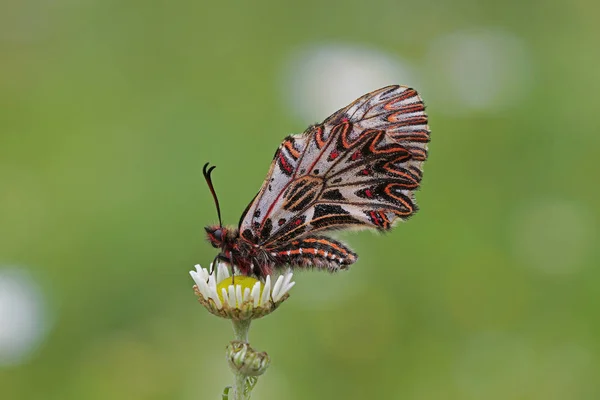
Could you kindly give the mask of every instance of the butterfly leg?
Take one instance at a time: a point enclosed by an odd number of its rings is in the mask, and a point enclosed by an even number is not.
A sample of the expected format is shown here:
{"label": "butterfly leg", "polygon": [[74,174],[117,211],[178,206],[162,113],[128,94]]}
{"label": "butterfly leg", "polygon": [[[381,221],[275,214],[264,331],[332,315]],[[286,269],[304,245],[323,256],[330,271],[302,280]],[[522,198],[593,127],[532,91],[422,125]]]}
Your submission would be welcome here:
{"label": "butterfly leg", "polygon": [[209,274],[212,275],[215,270],[216,270],[218,261],[228,261],[222,254],[218,254],[214,259],[210,266],[210,269]]}
{"label": "butterfly leg", "polygon": [[218,261],[224,262],[224,263],[229,265],[231,268],[232,283],[235,284],[235,268],[232,263],[230,258],[229,258],[222,253],[219,253],[215,258],[212,264],[211,263],[210,275],[212,275],[216,268],[217,262]]}

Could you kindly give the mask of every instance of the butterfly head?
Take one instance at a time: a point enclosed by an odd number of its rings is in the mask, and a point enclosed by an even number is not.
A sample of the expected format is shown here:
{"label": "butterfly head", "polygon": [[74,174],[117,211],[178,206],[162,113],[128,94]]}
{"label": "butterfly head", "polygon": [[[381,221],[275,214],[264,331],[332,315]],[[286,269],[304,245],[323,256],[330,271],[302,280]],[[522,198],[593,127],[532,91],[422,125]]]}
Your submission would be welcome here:
{"label": "butterfly head", "polygon": [[228,229],[220,226],[214,225],[216,226],[211,226],[205,227],[205,232],[206,230],[208,240],[214,248],[222,248],[227,236]]}

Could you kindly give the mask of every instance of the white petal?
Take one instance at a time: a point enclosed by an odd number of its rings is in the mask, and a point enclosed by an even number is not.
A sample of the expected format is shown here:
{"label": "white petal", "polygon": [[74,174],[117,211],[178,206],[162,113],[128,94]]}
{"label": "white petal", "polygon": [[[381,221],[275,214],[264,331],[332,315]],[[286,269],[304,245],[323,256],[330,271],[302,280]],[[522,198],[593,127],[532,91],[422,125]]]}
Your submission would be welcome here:
{"label": "white petal", "polygon": [[272,295],[272,301],[274,302],[278,302],[283,296],[284,292],[281,290],[278,291],[278,292]]}
{"label": "white petal", "polygon": [[271,284],[270,275],[267,275],[263,289],[263,291],[261,299],[261,305],[267,304],[267,303],[270,299]]}
{"label": "white petal", "polygon": [[296,282],[290,282],[282,292],[282,296],[286,293],[288,293],[290,289],[294,286]]}
{"label": "white petal", "polygon": [[236,303],[235,288],[233,285],[229,285],[227,289],[228,289],[228,293],[229,297],[230,307],[234,308],[236,307]]}
{"label": "white petal", "polygon": [[191,276],[194,281],[197,286],[198,284],[198,282],[202,281],[200,277],[196,271],[189,271],[190,276]]}
{"label": "white petal", "polygon": [[291,282],[292,276],[293,278],[293,273],[289,272],[285,274],[284,279],[282,285],[282,287],[279,292],[280,298],[286,293],[293,287],[295,283]]}
{"label": "white petal", "polygon": [[210,296],[210,294],[211,292],[206,283],[207,282],[200,280],[202,281],[197,282],[197,285],[198,289],[202,295],[207,301]]}
{"label": "white petal", "polygon": [[215,275],[213,274],[208,276],[208,286],[210,289],[215,291],[216,294],[216,289],[217,285],[215,279]]}
{"label": "white petal", "polygon": [[209,269],[205,268],[201,268],[201,273],[204,280],[208,280],[210,273],[209,274]]}
{"label": "white petal", "polygon": [[224,303],[230,307],[231,307],[231,305],[227,291],[225,288],[221,288],[221,293],[224,300]]}
{"label": "white petal", "polygon": [[281,287],[282,289],[283,279],[284,278],[281,274],[277,279],[274,286],[273,285],[272,296],[273,301],[277,302],[279,298],[279,294]]}
{"label": "white petal", "polygon": [[217,276],[216,280],[218,284],[219,283],[230,276],[227,268],[225,264],[218,263],[216,272]]}
{"label": "white petal", "polygon": [[211,288],[210,293],[211,298],[213,299],[218,309],[221,309],[223,306],[221,300],[220,301],[218,294],[217,296],[216,288],[214,289]]}
{"label": "white petal", "polygon": [[260,286],[261,288],[260,282],[256,282],[252,289],[251,294],[251,296],[253,300],[253,305],[255,308],[259,306],[260,298]]}
{"label": "white petal", "polygon": [[236,290],[235,289],[237,303],[237,307],[238,307],[243,303],[242,292],[241,288],[242,289],[241,285],[237,284],[235,288]]}
{"label": "white petal", "polygon": [[284,288],[287,287],[293,277],[293,273],[290,271],[288,271],[284,276],[284,281],[283,286]]}
{"label": "white petal", "polygon": [[207,279],[207,277],[206,270],[199,265],[201,264],[197,264],[195,265],[196,273],[201,280],[202,278],[205,282]]}
{"label": "white petal", "polygon": [[245,288],[243,294],[242,299],[243,297],[243,302],[246,302],[250,297],[250,288]]}

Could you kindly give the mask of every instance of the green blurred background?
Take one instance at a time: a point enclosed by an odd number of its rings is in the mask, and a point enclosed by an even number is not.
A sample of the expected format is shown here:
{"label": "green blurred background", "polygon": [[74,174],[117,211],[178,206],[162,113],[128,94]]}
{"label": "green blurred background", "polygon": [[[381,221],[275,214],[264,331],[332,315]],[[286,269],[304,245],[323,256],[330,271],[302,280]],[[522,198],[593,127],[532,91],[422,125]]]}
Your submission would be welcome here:
{"label": "green blurred background", "polygon": [[361,257],[349,272],[336,275],[314,272],[298,273],[291,298],[274,314],[253,324],[251,344],[268,351],[274,362],[253,393],[255,399],[600,399],[600,368],[598,159],[600,155],[598,22],[599,2],[589,0],[555,2],[399,1],[292,2],[112,1],[10,1],[0,4],[0,398],[5,399],[215,399],[232,380],[224,359],[224,346],[232,337],[230,322],[212,317],[196,302],[188,272],[196,262],[207,266],[216,253],[203,239],[203,226],[217,222],[214,207],[200,170],[207,160],[219,166],[213,175],[226,222],[234,224],[259,187],[281,138],[320,120],[366,92],[388,84],[406,84],[419,89],[428,106],[432,140],[419,201],[421,213],[385,236],[364,232],[341,236]]}

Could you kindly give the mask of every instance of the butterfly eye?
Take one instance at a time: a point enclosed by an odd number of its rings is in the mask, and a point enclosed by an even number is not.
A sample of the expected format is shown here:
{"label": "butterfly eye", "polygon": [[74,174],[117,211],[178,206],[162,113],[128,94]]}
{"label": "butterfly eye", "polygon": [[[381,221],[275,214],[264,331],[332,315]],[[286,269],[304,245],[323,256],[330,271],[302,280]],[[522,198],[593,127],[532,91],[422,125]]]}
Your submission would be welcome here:
{"label": "butterfly eye", "polygon": [[207,226],[209,227],[205,227],[205,229],[207,233],[207,237],[209,241],[214,248],[220,248],[222,245],[224,234],[224,229],[219,227],[213,226]]}

